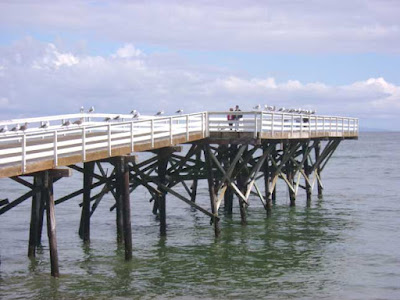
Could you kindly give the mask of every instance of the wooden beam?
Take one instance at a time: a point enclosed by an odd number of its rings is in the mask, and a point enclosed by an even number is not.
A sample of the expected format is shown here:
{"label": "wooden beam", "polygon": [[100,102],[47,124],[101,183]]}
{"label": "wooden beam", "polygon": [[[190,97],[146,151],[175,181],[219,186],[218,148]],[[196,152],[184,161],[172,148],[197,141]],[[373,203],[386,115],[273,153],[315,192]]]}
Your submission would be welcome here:
{"label": "wooden beam", "polygon": [[54,203],[53,188],[53,179],[50,175],[48,171],[44,171],[44,188],[43,192],[45,193],[46,201],[47,230],[49,243],[50,252],[51,270],[51,275],[54,277],[59,277],[58,254],[56,232],[55,207]]}

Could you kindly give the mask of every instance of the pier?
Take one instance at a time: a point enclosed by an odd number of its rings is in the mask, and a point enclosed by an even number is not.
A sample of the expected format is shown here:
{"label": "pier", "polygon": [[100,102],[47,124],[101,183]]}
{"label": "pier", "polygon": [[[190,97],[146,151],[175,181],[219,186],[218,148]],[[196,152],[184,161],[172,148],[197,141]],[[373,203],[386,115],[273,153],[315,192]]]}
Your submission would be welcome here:
{"label": "pier", "polygon": [[[220,225],[220,211],[223,207],[225,214],[231,214],[235,198],[240,209],[240,223],[247,225],[246,209],[250,204],[250,196],[258,198],[265,210],[266,218],[273,213],[273,204],[276,200],[276,185],[278,180],[284,181],[287,187],[291,206],[295,206],[298,193],[304,191],[309,206],[315,189],[318,197],[322,197],[323,189],[322,172],[342,140],[358,138],[358,119],[346,117],[260,111],[245,111],[241,112],[204,112],[162,117],[142,117],[138,119],[128,114],[112,114],[84,113],[4,121],[0,121],[0,128],[8,128],[0,133],[0,178],[8,178],[30,190],[16,199],[5,199],[0,202],[0,215],[18,208],[19,203],[32,199],[28,245],[28,257],[35,257],[37,247],[42,243],[43,220],[46,215],[52,276],[59,277],[56,229],[56,209],[62,209],[62,203],[76,198],[81,208],[81,218],[77,228],[80,237],[86,243],[90,243],[90,219],[105,195],[110,194],[115,201],[109,210],[115,213],[117,242],[124,245],[126,261],[132,259],[131,202],[130,196],[140,185],[148,190],[152,204],[152,213],[158,216],[161,237],[167,235],[167,195],[178,198],[184,205],[188,205],[201,212],[210,220],[214,234],[217,238],[223,229]],[[82,188],[60,198],[55,197],[54,182],[62,182],[73,176],[73,172],[83,173]],[[209,207],[204,207],[195,202],[200,179],[207,182],[210,203]],[[16,124],[27,124],[26,128],[11,130]],[[235,120],[227,120],[227,114],[238,116]],[[142,158],[142,152],[152,153],[150,157]]]}

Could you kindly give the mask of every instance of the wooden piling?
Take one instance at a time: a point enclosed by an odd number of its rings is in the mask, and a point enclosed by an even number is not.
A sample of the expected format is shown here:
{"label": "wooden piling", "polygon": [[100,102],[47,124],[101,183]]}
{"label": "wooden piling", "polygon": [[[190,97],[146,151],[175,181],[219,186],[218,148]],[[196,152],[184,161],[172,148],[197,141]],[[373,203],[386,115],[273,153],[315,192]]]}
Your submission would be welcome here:
{"label": "wooden piling", "polygon": [[44,207],[42,203],[43,176],[43,174],[41,173],[35,175],[33,179],[33,184],[34,192],[32,198],[31,217],[29,238],[28,257],[35,257],[36,253],[36,249],[40,244],[39,237],[39,233],[41,236],[41,231],[42,227],[39,225],[43,223],[43,220],[39,221],[41,216],[43,219],[43,210],[41,214],[41,211]]}
{"label": "wooden piling", "polygon": [[[317,142],[316,140],[315,153],[315,160],[318,161],[320,156],[321,146],[321,142],[319,139]],[[319,180],[317,180],[318,196],[319,199],[322,199],[323,197],[323,188]],[[319,164],[317,168],[315,171],[318,175],[321,180],[321,170]]]}
{"label": "wooden piling", "polygon": [[46,208],[47,226],[47,230],[49,242],[50,253],[51,271],[51,275],[54,277],[59,277],[58,255],[56,233],[56,229],[55,210],[53,190],[53,178],[49,175],[49,171],[44,171],[44,189],[43,191],[46,198]]}
{"label": "wooden piling", "polygon": [[[309,158],[308,158],[307,151],[308,145],[303,145],[303,150],[304,167],[304,174],[305,174],[307,178],[305,178],[305,185],[307,206],[308,208],[311,204],[311,201],[312,189],[309,181],[311,172],[310,167]],[[307,157],[304,157],[305,156],[307,156]]]}
{"label": "wooden piling", "polygon": [[201,155],[201,149],[198,149],[195,156],[197,169],[195,169],[193,181],[191,188],[191,201],[194,202],[196,201],[197,192],[198,182],[199,166]]}
{"label": "wooden piling", "polygon": [[125,157],[121,157],[120,163],[121,165],[122,181],[121,192],[123,208],[123,225],[124,233],[125,255],[125,260],[132,260],[132,239],[131,220],[130,197],[130,193],[129,186],[130,182],[129,175],[129,167],[128,162]]}
{"label": "wooden piling", "polygon": [[[168,163],[168,157],[170,153],[171,152],[164,149],[161,149],[158,153],[158,180],[160,184],[166,184],[166,171]],[[166,236],[166,194],[163,190],[158,196],[158,205],[160,224],[160,235],[162,236]],[[158,190],[161,190],[160,186]]]}
{"label": "wooden piling", "polygon": [[123,203],[122,199],[123,195],[123,175],[122,168],[121,157],[116,157],[114,161],[114,164],[116,172],[115,180],[116,192],[116,219],[117,239],[117,243],[121,245],[124,241],[123,210]]}
{"label": "wooden piling", "polygon": [[212,218],[212,222],[214,226],[214,231],[215,237],[219,237],[220,233],[219,223],[218,212],[216,205],[217,201],[216,186],[215,188],[214,173],[212,167],[211,150],[209,145],[205,145],[204,150],[206,166],[207,178],[209,190],[211,208],[213,216]]}
{"label": "wooden piling", "polygon": [[[239,205],[241,220],[241,224],[243,225],[247,225],[246,205],[244,201],[241,197],[238,197]],[[247,185],[245,181],[246,176],[245,176],[242,172],[238,174],[237,179],[237,183],[238,187],[242,194],[245,194],[247,190]]]}
{"label": "wooden piling", "polygon": [[[228,185],[225,192],[224,197],[224,210],[226,214],[231,215],[232,215],[233,205],[233,199],[234,193],[231,187]],[[224,156],[224,160],[223,162],[225,169],[228,169],[234,159],[235,156],[237,151],[237,145],[230,145],[226,150],[226,155]]]}
{"label": "wooden piling", "polygon": [[95,162],[85,162],[83,165],[84,172],[83,170],[83,202],[79,233],[80,236],[86,244],[90,242],[90,213],[91,191],[91,185],[92,185]]}

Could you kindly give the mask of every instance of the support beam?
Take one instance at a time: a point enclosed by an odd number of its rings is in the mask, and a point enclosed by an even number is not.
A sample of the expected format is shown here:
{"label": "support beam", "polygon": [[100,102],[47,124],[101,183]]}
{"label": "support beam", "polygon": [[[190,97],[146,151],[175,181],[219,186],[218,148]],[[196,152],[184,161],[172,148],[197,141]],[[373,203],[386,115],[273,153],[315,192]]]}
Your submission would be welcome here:
{"label": "support beam", "polygon": [[91,213],[90,212],[91,190],[92,183],[95,163],[93,162],[85,162],[83,165],[84,172],[83,173],[84,177],[83,178],[83,201],[81,218],[79,232],[80,237],[83,239],[84,243],[90,243],[90,217]]}
{"label": "support beam", "polygon": [[120,166],[122,178],[121,195],[123,207],[123,226],[124,234],[125,256],[125,260],[130,261],[132,258],[132,240],[131,219],[130,196],[129,186],[130,182],[129,175],[130,174],[129,169],[128,160],[124,157],[120,157],[120,162],[121,166]]}
{"label": "support beam", "polygon": [[53,178],[50,176],[48,171],[44,171],[44,187],[43,192],[45,196],[46,200],[46,209],[47,225],[47,229],[49,244],[50,251],[51,271],[51,275],[54,277],[59,277],[58,255],[56,233],[55,207],[54,201],[53,188]]}
{"label": "support beam", "polygon": [[116,191],[115,195],[116,205],[116,219],[117,239],[117,243],[121,245],[124,241],[124,237],[123,216],[123,186],[124,182],[123,177],[123,165],[121,162],[121,157],[115,157],[114,160],[115,171],[116,173],[115,178],[116,184],[115,182]]}
{"label": "support beam", "polygon": [[207,175],[208,180],[208,184],[210,197],[211,209],[213,215],[212,220],[213,226],[214,224],[214,229],[215,237],[219,237],[220,233],[219,225],[219,221],[217,207],[217,200],[216,189],[214,179],[214,173],[212,169],[211,150],[209,145],[204,145],[204,152],[206,165],[206,169],[208,176]]}
{"label": "support beam", "polygon": [[[315,148],[315,158],[316,162],[318,162],[320,158],[321,144],[320,140],[319,139],[316,143]],[[320,182],[320,180],[317,180],[318,194],[318,198],[321,199],[322,199],[323,195],[323,188]],[[317,176],[320,178],[321,178],[320,170],[321,171],[319,164],[318,165],[315,171]]]}
{"label": "support beam", "polygon": [[[166,185],[166,172],[168,164],[169,157],[174,151],[171,149],[167,148],[163,148],[158,150],[158,155],[157,153],[158,161],[158,165],[157,169],[158,173],[158,182],[159,180],[158,190],[161,190],[161,185]],[[166,236],[166,193],[164,190],[162,193],[158,194],[157,198],[159,214],[160,226],[160,236]]]}
{"label": "support beam", "polygon": [[28,257],[36,257],[36,248],[40,245],[39,236],[41,236],[42,227],[39,225],[43,224],[43,220],[39,220],[41,218],[43,219],[43,212],[40,211],[45,207],[42,203],[43,176],[43,173],[39,173],[34,176],[33,183],[33,187],[35,191],[32,197],[31,217],[30,226],[29,240],[28,253]]}
{"label": "support beam", "polygon": [[310,207],[311,203],[311,199],[312,191],[311,185],[309,180],[311,172],[310,167],[308,156],[308,150],[309,146],[305,144],[304,146],[303,144],[303,152],[304,166],[305,184],[307,207]]}

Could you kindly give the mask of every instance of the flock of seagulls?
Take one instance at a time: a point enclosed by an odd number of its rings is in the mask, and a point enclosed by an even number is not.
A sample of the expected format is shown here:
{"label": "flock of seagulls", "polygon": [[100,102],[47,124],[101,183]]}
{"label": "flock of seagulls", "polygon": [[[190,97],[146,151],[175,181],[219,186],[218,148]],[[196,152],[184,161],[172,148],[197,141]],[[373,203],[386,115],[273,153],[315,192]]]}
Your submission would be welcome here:
{"label": "flock of seagulls", "polygon": [[314,114],[317,112],[314,110],[310,110],[299,108],[298,109],[288,108],[282,107],[278,109],[277,110],[275,106],[264,105],[264,107],[263,107],[259,104],[258,104],[252,108],[256,110],[271,111],[275,111],[289,113],[308,114]]}
{"label": "flock of seagulls", "polygon": [[[283,112],[287,113],[310,114],[314,114],[317,112],[314,110],[309,110],[300,108],[296,109],[290,108],[286,108],[282,107],[278,109],[274,106],[266,105],[262,106],[258,104],[253,107],[254,110],[273,111]],[[71,123],[71,120],[63,120],[61,126],[63,127],[67,127],[71,125],[76,125],[80,126],[85,122],[83,117]],[[24,125],[16,124],[17,125],[10,130],[11,131],[15,132],[20,131],[26,131],[28,128],[28,124],[27,121]],[[117,121],[121,119],[121,115],[118,115],[114,117],[107,117],[103,120],[107,122],[113,121]],[[49,121],[41,121],[39,128],[42,129],[47,129],[50,125]],[[130,112],[133,119],[137,119],[140,117],[140,113],[135,109]],[[9,131],[8,126],[6,125],[0,128],[0,133],[4,133]],[[159,110],[154,116],[161,116],[164,114],[164,110]],[[88,113],[94,113],[95,111],[94,106],[91,106],[88,111]],[[174,113],[181,114],[185,111],[183,109],[179,109]],[[84,108],[82,105],[80,108],[80,113],[84,113]]]}

